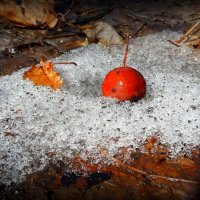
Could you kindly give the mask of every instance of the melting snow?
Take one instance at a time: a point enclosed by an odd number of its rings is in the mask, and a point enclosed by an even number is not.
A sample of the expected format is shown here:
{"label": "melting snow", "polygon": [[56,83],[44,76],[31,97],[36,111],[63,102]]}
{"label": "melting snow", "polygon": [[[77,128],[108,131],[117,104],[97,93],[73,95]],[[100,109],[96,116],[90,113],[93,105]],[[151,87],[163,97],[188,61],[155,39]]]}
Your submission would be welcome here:
{"label": "melting snow", "polygon": [[187,151],[200,144],[200,54],[194,55],[190,47],[178,48],[167,42],[168,39],[178,39],[180,34],[173,32],[161,32],[131,41],[127,64],[136,68],[143,74],[147,82],[147,96],[137,103],[126,102],[120,103],[113,99],[101,97],[101,82],[110,69],[121,65],[124,47],[116,46],[107,48],[94,44],[79,49],[73,50],[53,60],[54,62],[65,61],[75,61],[78,66],[68,65],[57,65],[55,70],[59,71],[64,82],[64,86],[55,92],[47,87],[36,87],[29,81],[22,80],[24,69],[9,76],[0,77],[0,98],[1,102],[0,115],[0,183],[7,184],[21,180],[27,174],[42,168],[49,161],[48,152],[55,152],[55,159],[60,159],[64,156],[71,157],[77,153],[83,158],[87,157],[88,152],[97,156],[100,148],[108,149],[108,155],[112,157],[121,146],[129,146],[138,147],[151,135],[157,134],[162,143],[168,144],[172,155],[176,155],[183,151]]}

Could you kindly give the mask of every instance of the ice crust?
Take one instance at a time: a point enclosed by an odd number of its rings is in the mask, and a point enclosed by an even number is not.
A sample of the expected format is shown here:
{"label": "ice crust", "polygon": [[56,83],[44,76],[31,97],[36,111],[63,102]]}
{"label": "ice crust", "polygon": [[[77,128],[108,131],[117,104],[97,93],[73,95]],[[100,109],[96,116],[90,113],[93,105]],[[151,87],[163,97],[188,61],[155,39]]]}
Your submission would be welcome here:
{"label": "ice crust", "polygon": [[94,44],[71,51],[53,60],[55,62],[68,60],[76,62],[78,66],[68,65],[55,65],[56,70],[60,73],[65,85],[55,92],[48,87],[34,86],[30,81],[22,79],[24,69],[7,76],[0,77],[0,99],[1,103],[0,112],[0,184],[8,184],[22,180],[27,174],[40,169],[49,161],[48,153],[53,151],[53,159],[61,159],[65,157],[72,157],[77,154],[85,160],[89,153],[98,159],[102,158],[99,154],[100,149],[107,149],[107,157],[112,157],[122,146],[135,148],[140,146],[149,136],[157,134],[162,143],[169,145],[172,157],[182,152],[187,152],[200,143],[200,53],[193,52],[192,48],[186,47],[178,48],[166,41],[170,39],[179,39],[180,33],[166,31],[131,40],[127,64],[139,70],[145,77],[147,84],[147,96],[137,103],[126,102],[120,103],[113,99],[102,97],[101,92],[101,83],[106,74],[113,68],[121,65],[124,47],[120,46],[104,47]]}

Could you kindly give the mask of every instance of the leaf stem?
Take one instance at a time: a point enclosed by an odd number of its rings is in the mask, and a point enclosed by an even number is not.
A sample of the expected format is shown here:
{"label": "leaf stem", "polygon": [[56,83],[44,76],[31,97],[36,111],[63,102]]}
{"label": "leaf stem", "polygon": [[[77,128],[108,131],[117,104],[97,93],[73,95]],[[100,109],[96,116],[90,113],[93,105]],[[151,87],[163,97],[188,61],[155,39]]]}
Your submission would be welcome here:
{"label": "leaf stem", "polygon": [[52,64],[74,64],[75,66],[78,65],[74,62],[56,62]]}

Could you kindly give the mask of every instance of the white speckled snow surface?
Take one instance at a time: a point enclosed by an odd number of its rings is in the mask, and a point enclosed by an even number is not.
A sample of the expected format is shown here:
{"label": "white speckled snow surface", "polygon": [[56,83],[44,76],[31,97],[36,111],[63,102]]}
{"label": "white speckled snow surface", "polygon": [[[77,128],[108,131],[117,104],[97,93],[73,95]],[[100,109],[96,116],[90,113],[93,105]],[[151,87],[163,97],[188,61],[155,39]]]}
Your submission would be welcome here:
{"label": "white speckled snow surface", "polygon": [[[136,68],[143,74],[147,82],[147,94],[144,99],[136,103],[125,102],[120,104],[115,100],[101,96],[101,82],[110,69],[121,65],[123,56],[124,47],[120,46],[107,48],[94,44],[74,50],[59,57],[53,61],[75,61],[78,66],[68,65],[58,65],[54,67],[60,73],[65,85],[55,92],[47,87],[36,87],[28,80],[24,81],[22,77],[24,70],[19,71],[8,76],[0,77],[0,99],[1,103],[0,112],[0,184],[7,184],[22,180],[26,174],[42,168],[49,160],[46,154],[50,152],[55,152],[55,160],[64,157],[72,157],[74,153],[79,154],[84,160],[90,152],[98,161],[101,157],[98,153],[100,148],[107,149],[109,158],[117,153],[119,147],[126,146],[140,147],[147,137],[156,134],[163,143],[168,145],[172,155],[176,155],[184,150],[188,152],[194,147],[200,144],[200,53],[192,54],[192,49],[188,47],[178,48],[166,41],[169,39],[178,39],[180,34],[167,31],[136,39],[131,41],[127,64]],[[10,132],[15,136],[9,136]]]}

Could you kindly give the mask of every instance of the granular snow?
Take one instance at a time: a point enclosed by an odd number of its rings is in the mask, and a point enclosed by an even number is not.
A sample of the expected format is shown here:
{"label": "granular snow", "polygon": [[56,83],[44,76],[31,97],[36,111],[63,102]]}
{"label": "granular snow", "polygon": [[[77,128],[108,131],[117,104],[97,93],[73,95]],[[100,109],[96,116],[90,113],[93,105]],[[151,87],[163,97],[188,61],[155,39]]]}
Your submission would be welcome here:
{"label": "granular snow", "polygon": [[136,103],[125,102],[121,103],[114,99],[102,97],[101,92],[101,84],[106,74],[113,68],[121,65],[123,56],[124,46],[104,47],[94,44],[79,49],[73,50],[53,60],[54,62],[67,61],[75,61],[78,66],[68,65],[55,65],[56,69],[60,74],[65,84],[55,92],[48,87],[38,86],[33,85],[31,81],[22,79],[24,68],[8,76],[0,77],[0,97],[1,101],[0,120],[0,184],[8,184],[22,180],[27,174],[40,169],[49,162],[48,153],[53,151],[54,159],[62,159],[62,157],[72,157],[77,154],[85,160],[88,154],[95,155],[97,160],[102,157],[98,153],[100,148],[107,150],[109,158],[113,156],[123,146],[127,147],[131,145],[134,148],[138,147],[150,136],[156,134],[163,143],[168,145],[172,155],[176,155],[183,151],[187,152],[200,143],[200,54],[194,54],[192,48],[186,47],[178,48],[166,41],[170,39],[178,39],[181,34],[166,31],[131,40],[127,64],[134,67],[144,75],[147,83],[147,93],[145,98]]}

